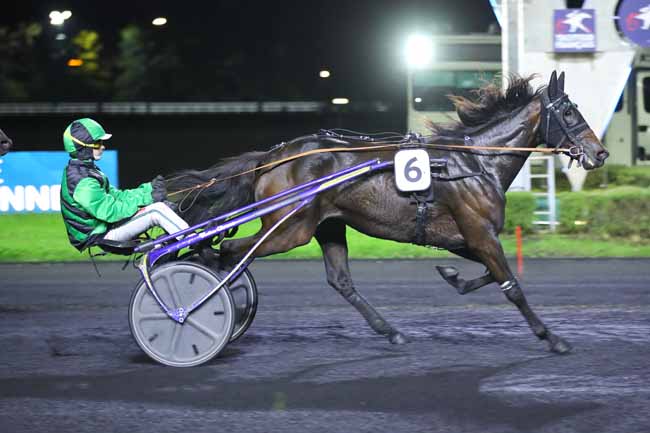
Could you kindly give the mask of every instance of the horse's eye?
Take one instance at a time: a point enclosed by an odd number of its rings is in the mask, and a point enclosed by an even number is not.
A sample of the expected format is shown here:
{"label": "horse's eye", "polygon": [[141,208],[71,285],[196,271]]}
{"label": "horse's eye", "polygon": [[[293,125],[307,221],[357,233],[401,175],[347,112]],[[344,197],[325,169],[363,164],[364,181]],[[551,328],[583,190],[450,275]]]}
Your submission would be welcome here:
{"label": "horse's eye", "polygon": [[564,116],[566,117],[570,117],[573,116],[574,113],[572,109],[568,109],[564,112]]}

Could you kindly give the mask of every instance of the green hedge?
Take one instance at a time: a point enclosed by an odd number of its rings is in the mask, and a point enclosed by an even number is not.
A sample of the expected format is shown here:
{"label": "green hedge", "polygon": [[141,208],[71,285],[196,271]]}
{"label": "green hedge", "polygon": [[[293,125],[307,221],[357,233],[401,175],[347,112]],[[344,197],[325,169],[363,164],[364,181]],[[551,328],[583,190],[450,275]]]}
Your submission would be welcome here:
{"label": "green hedge", "polygon": [[558,230],[562,233],[585,233],[602,237],[638,237],[648,239],[650,235],[650,189],[637,187],[620,187],[603,190],[557,193],[559,204],[559,225]]}
{"label": "green hedge", "polygon": [[[631,167],[619,165],[613,165],[605,164],[602,168],[589,172],[582,189],[588,190],[597,189],[603,189],[603,187],[630,186],[650,187],[650,166],[635,166]],[[556,189],[559,191],[571,191],[570,185],[566,175],[559,170],[556,170]]]}
{"label": "green hedge", "polygon": [[504,233],[514,233],[516,226],[521,226],[523,232],[530,232],[533,230],[534,212],[536,208],[536,198],[532,193],[526,192],[511,192],[506,195],[507,200],[506,205],[506,215],[504,229]]}
{"label": "green hedge", "polygon": [[[650,186],[650,166],[639,166],[629,167],[613,165],[609,167],[606,165],[602,168],[607,168],[606,174],[608,182],[613,185],[617,185],[621,186],[626,185],[642,187],[646,188]],[[594,174],[600,170],[596,170],[589,175]]]}
{"label": "green hedge", "polygon": [[[629,186],[576,192],[557,192],[558,232],[568,234],[586,234],[600,238],[622,237],[627,238],[650,239],[650,188],[645,188]],[[505,222],[504,233],[514,233],[515,226],[520,225],[524,232],[531,232],[533,228],[534,213],[536,206],[536,197],[528,192],[507,193],[506,218]]]}

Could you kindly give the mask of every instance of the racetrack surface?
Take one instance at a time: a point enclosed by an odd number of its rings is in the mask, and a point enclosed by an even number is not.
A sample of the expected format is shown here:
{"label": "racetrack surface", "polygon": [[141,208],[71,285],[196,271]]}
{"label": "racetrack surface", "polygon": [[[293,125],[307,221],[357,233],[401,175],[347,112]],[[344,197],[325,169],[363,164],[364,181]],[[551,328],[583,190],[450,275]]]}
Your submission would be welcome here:
{"label": "racetrack surface", "polygon": [[126,315],[131,292],[137,280],[137,271],[114,263],[99,265],[103,278],[97,278],[90,264],[0,264],[0,430],[15,432],[200,431],[257,432],[569,432],[650,432],[650,260],[528,260],[521,282],[530,304],[553,331],[569,340],[575,350],[567,356],[553,355],[533,336],[523,318],[494,284],[461,297],[436,274],[433,264],[454,264],[465,278],[481,275],[481,266],[450,259],[418,261],[354,261],[351,265],[357,288],[397,327],[410,337],[410,344],[395,346],[373,333],[355,310],[327,285],[321,261],[257,261],[251,268],[260,289],[259,313],[247,334],[206,365],[187,369],[164,367],[149,360],[131,338]]}

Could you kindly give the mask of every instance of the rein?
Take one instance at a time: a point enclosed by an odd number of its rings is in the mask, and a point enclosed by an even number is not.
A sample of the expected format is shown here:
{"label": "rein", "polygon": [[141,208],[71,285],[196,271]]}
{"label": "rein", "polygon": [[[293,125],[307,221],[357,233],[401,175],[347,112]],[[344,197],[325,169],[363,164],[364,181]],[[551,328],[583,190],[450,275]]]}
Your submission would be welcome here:
{"label": "rein", "polygon": [[[404,136],[404,139],[398,142],[393,142],[377,141],[374,145],[350,148],[351,147],[338,147],[322,149],[314,149],[264,164],[260,166],[229,176],[221,178],[212,178],[206,182],[191,187],[176,191],[166,194],[170,197],[184,192],[188,192],[188,196],[197,189],[201,189],[200,193],[205,189],[217,183],[267,168],[272,167],[297,159],[311,155],[325,153],[370,151],[406,148],[407,147],[429,148],[433,149],[454,151],[475,150],[536,152],[559,154],[560,153],[566,153],[571,154],[571,149],[553,148],[554,149],[544,148],[516,147],[492,146],[458,145],[453,145],[426,143],[422,142],[426,137],[416,134],[411,133]],[[466,136],[466,141],[470,138]],[[167,180],[176,179],[179,177]]]}

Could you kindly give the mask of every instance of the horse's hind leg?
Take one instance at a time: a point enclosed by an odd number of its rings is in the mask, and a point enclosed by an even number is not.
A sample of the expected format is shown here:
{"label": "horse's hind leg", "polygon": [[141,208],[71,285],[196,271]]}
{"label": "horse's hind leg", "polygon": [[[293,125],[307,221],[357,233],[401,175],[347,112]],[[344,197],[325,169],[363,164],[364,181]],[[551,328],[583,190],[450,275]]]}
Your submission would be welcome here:
{"label": "horse's hind leg", "polygon": [[408,341],[405,336],[390,325],[374,308],[371,304],[356,291],[353,284],[348,264],[348,252],[345,234],[345,223],[339,220],[330,219],[325,221],[318,226],[315,236],[322,249],[329,284],[334,288],[351,304],[361,313],[373,330],[379,334],[387,336],[390,342],[396,344],[402,344]]}
{"label": "horse's hind leg", "polygon": [[[314,208],[307,207],[290,218],[275,229],[258,247],[252,254],[250,259],[285,252],[308,243],[313,236],[317,225],[317,214]],[[285,210],[263,217],[263,228],[254,235],[249,237],[224,241],[221,245],[220,251],[221,255],[221,266],[227,267],[236,264],[275,223],[285,215],[287,211]]]}

